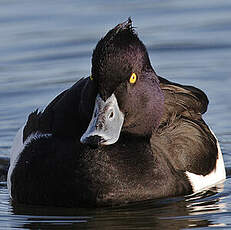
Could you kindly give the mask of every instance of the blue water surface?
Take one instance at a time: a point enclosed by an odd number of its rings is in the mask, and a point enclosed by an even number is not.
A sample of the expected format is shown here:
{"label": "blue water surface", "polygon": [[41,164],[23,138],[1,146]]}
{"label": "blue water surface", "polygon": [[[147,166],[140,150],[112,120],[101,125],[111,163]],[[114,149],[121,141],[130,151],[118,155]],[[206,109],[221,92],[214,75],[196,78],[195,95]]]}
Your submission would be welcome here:
{"label": "blue water surface", "polygon": [[111,28],[131,16],[139,36],[147,47],[153,66],[158,74],[172,81],[184,84],[193,85],[205,91],[210,101],[208,112],[203,117],[216,134],[221,144],[228,175],[227,179],[224,183],[194,196],[147,201],[123,207],[96,209],[73,209],[38,207],[31,207],[11,204],[6,186],[6,182],[3,175],[0,185],[0,229],[187,229],[191,228],[202,229],[231,229],[231,182],[230,178],[231,160],[231,25],[231,1],[223,0],[196,0],[192,1],[174,0],[135,1],[123,0],[114,1],[98,0],[91,1],[69,0],[42,0],[38,1],[22,0],[1,0],[0,5],[0,149],[1,167],[6,167],[13,139],[17,131],[24,123],[29,113],[37,108],[42,109],[59,93],[73,84],[82,77],[89,76],[91,67],[91,54],[98,40]]}

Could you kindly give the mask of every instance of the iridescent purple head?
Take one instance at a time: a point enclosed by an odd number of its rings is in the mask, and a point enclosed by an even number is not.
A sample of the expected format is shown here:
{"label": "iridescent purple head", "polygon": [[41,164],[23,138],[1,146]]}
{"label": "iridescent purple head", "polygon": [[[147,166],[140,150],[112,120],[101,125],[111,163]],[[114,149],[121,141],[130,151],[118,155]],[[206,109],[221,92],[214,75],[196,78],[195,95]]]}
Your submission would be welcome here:
{"label": "iridescent purple head", "polygon": [[147,51],[144,45],[139,39],[133,28],[130,17],[127,21],[118,25],[107,33],[106,36],[99,41],[93,53],[92,60],[92,74],[91,79],[96,84],[98,92],[95,102],[95,106],[92,118],[88,128],[81,138],[81,142],[86,143],[95,136],[99,144],[107,145],[115,143],[118,139],[121,132],[125,132],[143,136],[150,135],[159,125],[160,120],[163,113],[164,105],[164,98],[163,93],[160,88],[159,81],[151,65]]}

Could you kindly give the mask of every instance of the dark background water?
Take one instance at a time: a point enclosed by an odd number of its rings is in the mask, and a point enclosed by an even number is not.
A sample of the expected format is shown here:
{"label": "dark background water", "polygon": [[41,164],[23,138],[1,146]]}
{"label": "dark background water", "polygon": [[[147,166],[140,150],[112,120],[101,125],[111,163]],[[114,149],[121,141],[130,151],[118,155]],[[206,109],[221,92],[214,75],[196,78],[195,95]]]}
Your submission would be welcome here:
{"label": "dark background water", "polygon": [[231,1],[223,0],[185,1],[181,0],[157,1],[117,1],[111,2],[104,0],[91,1],[61,0],[52,1],[48,0],[32,1],[20,0],[1,0],[0,5],[0,150],[1,168],[6,166],[13,138],[17,130],[23,125],[28,113],[37,108],[43,109],[55,95],[74,84],[79,78],[90,75],[92,51],[99,39],[111,28],[131,16],[140,37],[147,46],[153,66],[158,74],[178,83],[193,85],[200,88],[206,92],[210,100],[209,110],[204,118],[216,134],[221,144],[228,175],[228,179],[219,186],[192,197],[182,197],[143,202],[125,207],[100,209],[69,209],[40,207],[16,206],[11,204],[3,175],[0,185],[0,229],[173,229],[184,229],[193,228],[202,229],[213,228],[231,229],[231,182],[229,176],[231,161],[231,89]]}

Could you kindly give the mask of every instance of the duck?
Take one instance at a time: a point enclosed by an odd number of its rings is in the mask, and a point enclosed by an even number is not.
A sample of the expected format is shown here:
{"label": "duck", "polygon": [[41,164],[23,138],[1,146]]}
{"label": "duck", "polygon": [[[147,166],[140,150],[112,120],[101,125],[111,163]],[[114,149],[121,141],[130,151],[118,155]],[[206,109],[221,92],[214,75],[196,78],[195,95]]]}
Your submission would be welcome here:
{"label": "duck", "polygon": [[92,58],[91,76],[81,79],[68,89],[59,94],[43,111],[36,110],[31,113],[23,126],[16,135],[10,153],[10,165],[7,178],[7,184],[10,196],[13,202],[22,204],[71,207],[96,207],[120,205],[146,200],[187,195],[203,190],[225,180],[226,176],[223,158],[220,146],[215,135],[202,118],[207,109],[209,101],[205,93],[196,87],[183,85],[172,82],[158,75],[152,66],[146,47],[139,38],[130,18],[111,29],[99,42],[93,51]]}

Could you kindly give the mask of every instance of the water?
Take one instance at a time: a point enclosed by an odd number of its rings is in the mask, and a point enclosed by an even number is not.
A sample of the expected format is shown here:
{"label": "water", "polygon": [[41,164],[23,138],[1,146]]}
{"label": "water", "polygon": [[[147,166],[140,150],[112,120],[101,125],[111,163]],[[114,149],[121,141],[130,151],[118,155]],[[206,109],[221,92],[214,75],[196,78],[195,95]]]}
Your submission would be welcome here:
{"label": "water", "polygon": [[[0,165],[0,229],[185,229],[194,228],[201,229],[216,228],[231,229],[231,182],[230,178],[231,164],[231,125],[230,120],[231,106],[230,102],[231,94],[231,2],[223,0],[185,1],[180,0],[158,1],[115,1],[110,3],[105,0],[89,1],[64,0],[51,1],[1,0],[0,5]],[[215,133],[220,141],[229,178],[222,184],[195,196],[147,201],[123,207],[98,209],[73,209],[38,207],[31,207],[11,204],[7,190],[4,172],[7,165],[10,147],[15,133],[23,124],[29,112],[38,108],[43,109],[53,97],[63,90],[69,87],[81,77],[89,75],[92,51],[98,40],[113,26],[127,19],[131,15],[140,37],[147,46],[153,65],[157,73],[173,81],[198,87],[205,91],[209,97],[210,101],[208,112],[204,117]]]}

